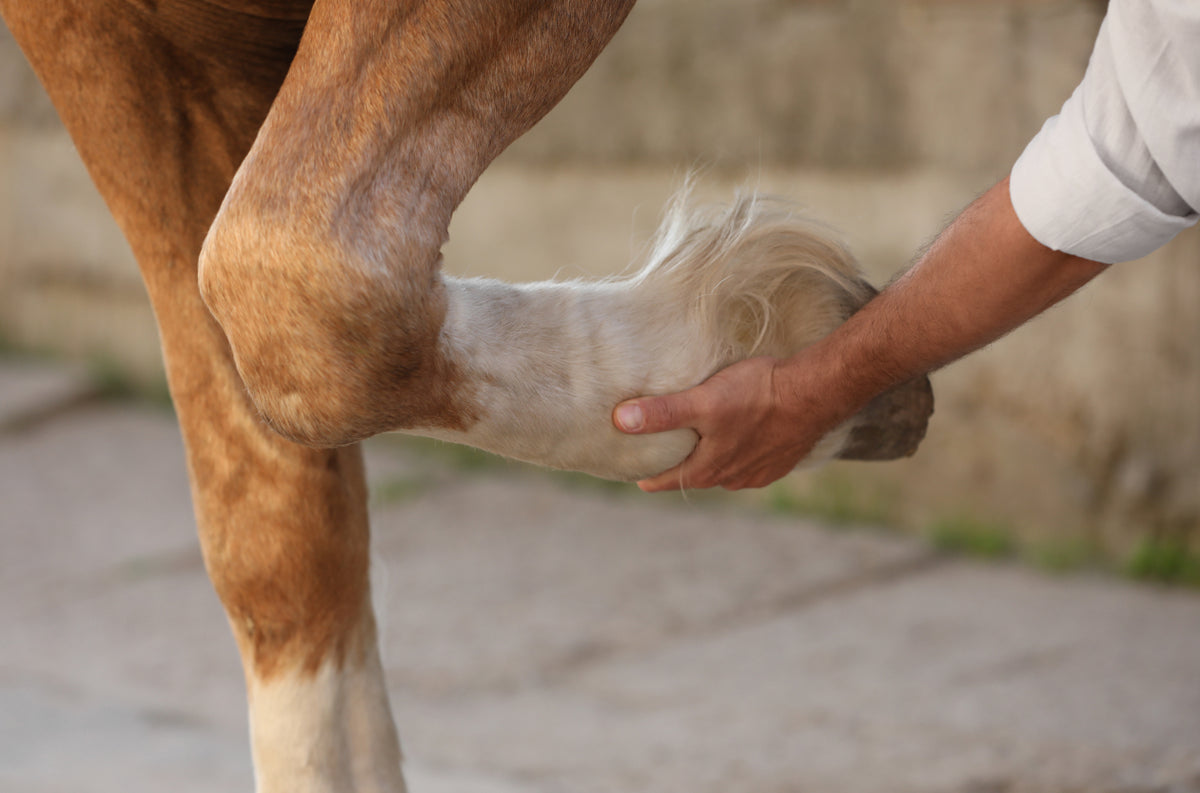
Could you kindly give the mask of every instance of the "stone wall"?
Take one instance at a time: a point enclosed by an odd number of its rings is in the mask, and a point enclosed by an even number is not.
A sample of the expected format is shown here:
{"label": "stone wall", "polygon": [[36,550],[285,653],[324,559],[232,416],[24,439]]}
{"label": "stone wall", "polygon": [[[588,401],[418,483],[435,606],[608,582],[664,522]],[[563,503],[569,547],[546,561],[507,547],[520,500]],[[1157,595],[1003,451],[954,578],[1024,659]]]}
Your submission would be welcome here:
{"label": "stone wall", "polygon": [[971,171],[1004,169],[1045,117],[1055,111],[1079,79],[1102,14],[1102,3],[1066,0],[642,0],[607,51],[555,112],[513,148],[513,154],[528,162],[650,162],[671,164],[716,160],[733,163],[883,170],[932,167]]}
{"label": "stone wall", "polygon": [[[620,271],[653,227],[658,208],[690,167],[704,168],[703,194],[720,199],[744,182],[794,197],[842,230],[877,283],[888,279],[957,210],[1002,175],[1044,118],[1057,110],[1083,72],[1104,5],[1093,0],[641,0],[624,29],[568,98],[483,177],[454,220],[446,265],[456,272],[521,279]],[[895,464],[846,464],[794,477],[784,488],[802,501],[840,487],[867,513],[880,503],[887,518],[919,530],[944,518],[982,520],[1038,542],[1093,542],[1122,551],[1147,534],[1197,534],[1200,504],[1200,235],[1193,230],[1148,259],[1114,268],[1079,295],[1000,342],[934,376],[939,405],[928,440],[915,459]],[[10,344],[105,359],[145,380],[160,376],[153,320],[129,253],[11,40],[0,31],[0,333]]]}

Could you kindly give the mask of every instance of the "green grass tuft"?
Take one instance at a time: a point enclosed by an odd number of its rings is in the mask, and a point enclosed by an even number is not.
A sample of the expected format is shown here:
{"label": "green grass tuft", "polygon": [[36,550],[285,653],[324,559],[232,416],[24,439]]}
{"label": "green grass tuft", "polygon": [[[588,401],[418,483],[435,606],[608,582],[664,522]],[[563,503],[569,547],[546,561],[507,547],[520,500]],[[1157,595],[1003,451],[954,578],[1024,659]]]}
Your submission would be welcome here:
{"label": "green grass tuft", "polygon": [[1012,528],[999,522],[986,521],[969,515],[953,515],[934,521],[927,532],[930,542],[938,549],[949,552],[989,559],[1006,559],[1016,555],[1018,548]]}
{"label": "green grass tuft", "polygon": [[1125,565],[1125,573],[1134,579],[1179,585],[1200,586],[1200,554],[1190,549],[1183,540],[1145,539],[1131,555]]}
{"label": "green grass tuft", "polygon": [[1024,551],[1023,556],[1040,569],[1054,573],[1063,573],[1086,569],[1103,567],[1103,555],[1095,545],[1083,540],[1051,540],[1035,543]]}
{"label": "green grass tuft", "polygon": [[785,483],[778,483],[769,488],[766,495],[766,507],[772,513],[782,515],[797,515],[811,518],[838,527],[870,525],[875,526],[888,526],[896,524],[892,500],[880,492],[868,492],[847,476],[830,472],[822,476],[805,492],[799,493]]}
{"label": "green grass tuft", "polygon": [[429,482],[422,478],[412,478],[399,477],[378,483],[371,488],[370,497],[371,505],[379,507],[393,505],[408,501],[418,496],[429,489]]}
{"label": "green grass tuft", "polygon": [[14,357],[18,355],[22,352],[18,345],[13,341],[3,328],[0,328],[0,356]]}

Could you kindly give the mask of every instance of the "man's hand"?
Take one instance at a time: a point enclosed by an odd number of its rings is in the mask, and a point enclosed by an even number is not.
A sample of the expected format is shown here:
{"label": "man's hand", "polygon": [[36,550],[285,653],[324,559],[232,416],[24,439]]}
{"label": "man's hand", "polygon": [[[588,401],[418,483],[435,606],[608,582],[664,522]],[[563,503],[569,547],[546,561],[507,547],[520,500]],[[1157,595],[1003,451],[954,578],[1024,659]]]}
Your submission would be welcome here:
{"label": "man's hand", "polygon": [[720,486],[730,490],[765,486],[790,472],[832,426],[826,427],[821,421],[802,420],[805,406],[788,397],[780,361],[762,356],[733,364],[690,390],[667,396],[638,398],[621,403],[614,409],[613,422],[620,430],[631,433],[652,433],[681,428],[693,428],[701,438],[690,456],[674,468],[637,484],[646,492]]}
{"label": "man's hand", "polygon": [[619,404],[613,414],[614,425],[626,432],[647,433],[689,426],[701,436],[696,448],[679,466],[638,484],[645,491],[721,486],[730,489],[763,486],[789,472],[823,436],[888,389],[936,369],[996,339],[1075,291],[1107,266],[1044,247],[1027,232],[1013,210],[1006,178],[978,199],[946,229],[918,264],[821,341],[784,360],[757,358],[734,364],[693,389],[670,396],[638,398]]}

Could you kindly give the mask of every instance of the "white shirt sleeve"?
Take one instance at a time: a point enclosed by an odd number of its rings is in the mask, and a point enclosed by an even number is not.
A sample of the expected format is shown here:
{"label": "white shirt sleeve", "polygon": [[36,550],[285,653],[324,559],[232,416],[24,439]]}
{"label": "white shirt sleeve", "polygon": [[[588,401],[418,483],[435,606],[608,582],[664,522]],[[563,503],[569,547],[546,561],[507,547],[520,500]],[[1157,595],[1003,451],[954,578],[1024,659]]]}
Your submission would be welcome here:
{"label": "white shirt sleeve", "polygon": [[1048,247],[1106,263],[1125,261],[1148,254],[1197,221],[1200,204],[1200,3],[1195,0],[1113,0],[1101,28],[1085,77],[1057,116],[1049,119],[1015,164],[1010,179],[1010,194],[1018,217],[1034,238]]}

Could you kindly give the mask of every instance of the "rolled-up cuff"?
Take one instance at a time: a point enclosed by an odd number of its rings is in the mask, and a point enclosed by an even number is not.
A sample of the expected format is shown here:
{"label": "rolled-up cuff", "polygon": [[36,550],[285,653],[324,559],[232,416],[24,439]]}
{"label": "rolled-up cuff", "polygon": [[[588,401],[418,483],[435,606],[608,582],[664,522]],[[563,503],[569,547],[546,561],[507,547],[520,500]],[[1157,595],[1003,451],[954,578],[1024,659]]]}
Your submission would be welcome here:
{"label": "rolled-up cuff", "polygon": [[1010,196],[1018,218],[1035,239],[1050,248],[1107,264],[1138,259],[1162,246],[1182,230],[1196,223],[1198,215],[1177,216],[1165,214],[1122,183],[1104,164],[1084,126],[1078,93],[1067,102],[1061,114],[1048,119],[1014,165],[1010,179]]}

